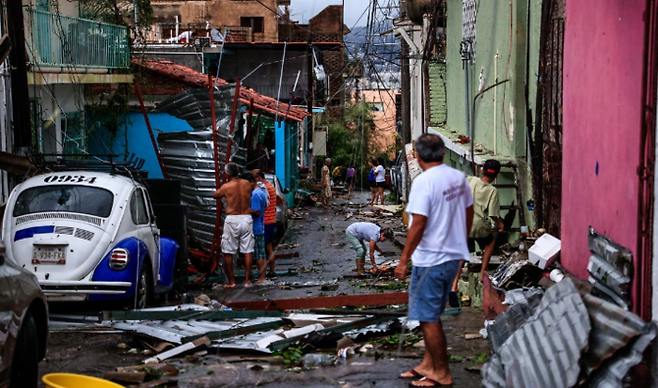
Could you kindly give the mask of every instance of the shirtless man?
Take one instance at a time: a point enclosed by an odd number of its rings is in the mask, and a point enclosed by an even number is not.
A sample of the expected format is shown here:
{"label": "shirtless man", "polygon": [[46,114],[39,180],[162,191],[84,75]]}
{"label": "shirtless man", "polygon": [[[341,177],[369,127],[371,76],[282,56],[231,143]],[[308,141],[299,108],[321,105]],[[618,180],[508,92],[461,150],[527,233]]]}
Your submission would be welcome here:
{"label": "shirtless man", "polygon": [[[221,244],[221,248],[224,255],[224,265],[228,278],[228,283],[224,287],[229,289],[236,288],[233,269],[233,255],[237,254],[238,250],[244,254],[246,268],[251,268],[253,259],[252,255],[254,248],[253,224],[251,215],[252,211],[250,206],[252,190],[251,183],[238,177],[239,171],[238,166],[230,161],[225,167],[225,171],[229,178],[228,182],[222,185],[219,190],[213,192],[213,198],[219,199],[224,197],[226,202],[226,216]],[[249,271],[245,271],[245,287],[249,287]]]}

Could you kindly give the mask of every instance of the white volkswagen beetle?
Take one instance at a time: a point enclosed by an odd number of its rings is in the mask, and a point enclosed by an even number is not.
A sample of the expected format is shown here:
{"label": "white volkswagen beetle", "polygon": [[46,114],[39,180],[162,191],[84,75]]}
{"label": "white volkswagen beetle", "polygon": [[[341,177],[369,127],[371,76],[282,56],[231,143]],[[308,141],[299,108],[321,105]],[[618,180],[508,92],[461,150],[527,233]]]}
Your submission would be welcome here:
{"label": "white volkswagen beetle", "polygon": [[35,274],[49,301],[97,301],[119,299],[129,299],[131,307],[146,307],[154,294],[168,292],[172,287],[175,261],[178,245],[172,240],[160,236],[146,188],[129,177],[101,172],[74,171],[50,173],[33,177],[18,185],[12,192],[7,203],[2,226],[2,238],[5,243],[7,259]]}

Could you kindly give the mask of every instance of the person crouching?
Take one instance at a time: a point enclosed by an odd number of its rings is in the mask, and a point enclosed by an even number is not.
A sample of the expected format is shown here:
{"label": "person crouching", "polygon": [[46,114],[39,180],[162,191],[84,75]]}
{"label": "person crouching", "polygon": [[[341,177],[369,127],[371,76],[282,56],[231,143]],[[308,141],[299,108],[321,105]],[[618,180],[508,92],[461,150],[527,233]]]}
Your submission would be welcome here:
{"label": "person crouching", "polygon": [[377,251],[382,253],[382,250],[377,246],[377,242],[387,241],[393,237],[393,231],[386,227],[382,228],[374,223],[364,222],[358,222],[350,225],[346,230],[346,236],[348,241],[356,252],[356,260],[357,274],[361,275],[365,274],[365,251],[366,249],[365,242],[369,243],[369,255],[372,266],[371,273],[376,273],[378,269],[375,261],[374,252]]}

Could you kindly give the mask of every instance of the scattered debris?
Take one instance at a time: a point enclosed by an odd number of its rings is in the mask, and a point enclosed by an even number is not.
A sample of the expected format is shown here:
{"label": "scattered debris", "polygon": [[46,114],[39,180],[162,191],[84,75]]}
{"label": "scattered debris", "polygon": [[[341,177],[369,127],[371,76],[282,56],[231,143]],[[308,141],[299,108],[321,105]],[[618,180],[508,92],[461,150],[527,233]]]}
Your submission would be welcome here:
{"label": "scattered debris", "polygon": [[657,332],[655,323],[646,323],[635,315],[614,304],[589,294],[581,295],[571,279],[566,277],[559,282],[554,284],[543,294],[529,290],[523,291],[523,299],[517,296],[509,299],[513,303],[508,311],[498,316],[493,325],[486,325],[494,356],[482,368],[482,387],[572,387],[576,384],[593,387],[605,387],[622,386],[621,381],[629,369],[641,362],[642,354]]}
{"label": "scattered debris", "polygon": [[633,270],[632,254],[630,250],[616,243],[605,236],[598,233],[592,228],[590,228],[588,238],[590,251],[592,252],[587,269],[590,274],[590,282],[594,285],[597,295],[609,300],[626,309],[630,301],[629,284],[632,278]]}

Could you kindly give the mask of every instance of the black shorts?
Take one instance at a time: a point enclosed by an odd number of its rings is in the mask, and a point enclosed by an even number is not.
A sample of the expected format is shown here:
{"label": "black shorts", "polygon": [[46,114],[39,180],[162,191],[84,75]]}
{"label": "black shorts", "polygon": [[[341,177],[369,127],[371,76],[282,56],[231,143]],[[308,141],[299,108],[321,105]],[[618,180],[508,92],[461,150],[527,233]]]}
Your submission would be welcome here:
{"label": "black shorts", "polygon": [[353,183],[354,181],[354,177],[346,177],[346,183]]}
{"label": "black shorts", "polygon": [[477,242],[479,248],[482,250],[492,242],[494,241],[493,234],[490,233],[490,234],[484,237],[480,238],[468,238],[468,246],[469,252],[475,252],[475,242]]}
{"label": "black shorts", "polygon": [[380,181],[382,182],[376,182],[376,187],[380,187],[383,188],[386,186],[386,182],[384,181]]}
{"label": "black shorts", "polygon": [[369,181],[369,184],[370,188],[374,188],[377,187],[376,182],[374,180],[370,180],[372,181]]}

